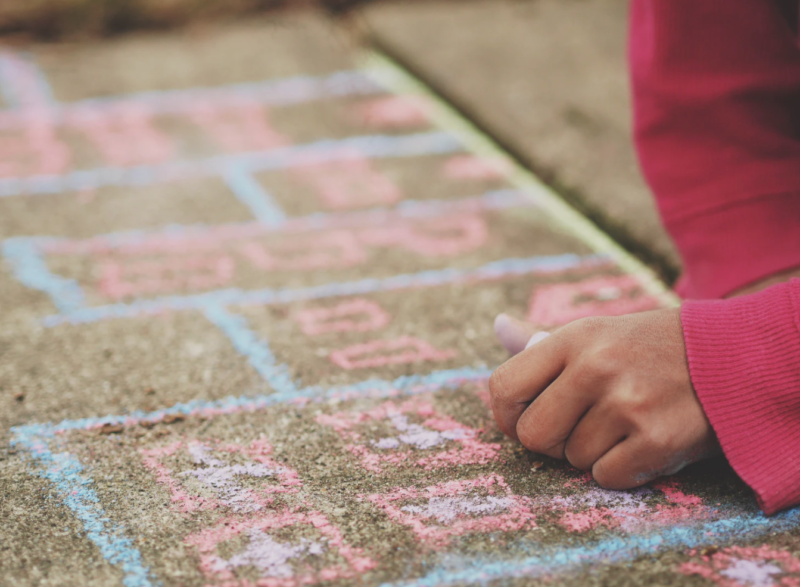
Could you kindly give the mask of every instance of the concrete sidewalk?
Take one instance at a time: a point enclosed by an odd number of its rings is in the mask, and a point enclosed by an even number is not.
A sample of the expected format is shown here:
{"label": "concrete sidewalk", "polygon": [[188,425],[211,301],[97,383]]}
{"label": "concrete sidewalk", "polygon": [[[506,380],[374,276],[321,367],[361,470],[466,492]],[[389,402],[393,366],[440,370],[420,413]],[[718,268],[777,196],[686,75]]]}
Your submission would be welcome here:
{"label": "concrete sidewalk", "polygon": [[2,585],[251,586],[527,584],[597,585],[792,584],[800,579],[796,537],[800,513],[765,519],[750,492],[723,463],[713,461],[634,492],[605,492],[580,471],[523,450],[503,437],[491,419],[486,384],[491,371],[507,357],[491,333],[494,315],[503,310],[550,330],[579,317],[640,311],[676,302],[644,266],[400,67],[361,48],[320,16],[310,14],[210,28],[202,34],[137,35],[110,41],[0,51],[0,308],[0,517]]}
{"label": "concrete sidewalk", "polygon": [[679,259],[657,216],[655,206],[638,169],[631,143],[630,102],[625,60],[627,0],[591,0],[585,1],[541,0],[533,2],[487,0],[456,3],[439,0],[411,6],[398,2],[377,3],[360,12],[370,39],[425,80],[500,141],[584,213],[648,263],[660,268],[671,279],[677,274]]}

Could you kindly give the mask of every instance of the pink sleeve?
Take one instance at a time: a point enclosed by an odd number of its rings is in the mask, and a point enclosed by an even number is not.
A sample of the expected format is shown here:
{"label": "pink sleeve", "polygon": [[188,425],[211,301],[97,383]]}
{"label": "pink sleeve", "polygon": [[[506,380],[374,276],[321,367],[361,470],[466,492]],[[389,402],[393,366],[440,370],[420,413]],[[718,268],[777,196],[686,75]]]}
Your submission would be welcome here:
{"label": "pink sleeve", "polygon": [[779,271],[800,266],[800,58],[797,35],[798,0],[632,0],[630,58],[634,105],[635,138],[642,169],[657,199],[662,218],[680,250],[685,269],[679,293],[691,298],[716,298]]}
{"label": "pink sleeve", "polygon": [[726,457],[738,475],[753,489],[764,512],[770,514],[800,503],[800,280],[796,279],[752,295],[725,300],[685,302],[682,308],[682,320],[691,378],[705,412],[719,439]]}

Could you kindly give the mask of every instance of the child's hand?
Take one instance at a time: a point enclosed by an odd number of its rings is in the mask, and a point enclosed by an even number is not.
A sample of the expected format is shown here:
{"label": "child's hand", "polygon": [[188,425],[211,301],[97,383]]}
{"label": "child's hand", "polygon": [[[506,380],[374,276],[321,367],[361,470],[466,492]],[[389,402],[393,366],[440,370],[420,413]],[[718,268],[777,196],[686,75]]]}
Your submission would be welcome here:
{"label": "child's hand", "polygon": [[672,474],[688,464],[721,452],[715,435],[693,390],[686,358],[679,309],[668,309],[618,317],[581,319],[566,326],[522,352],[526,342],[536,329],[501,314],[496,323],[497,334],[511,352],[519,352],[494,372],[489,383],[494,415],[502,431],[532,451],[567,460],[575,467],[590,471],[601,486],[614,489],[633,488],[662,475]]}

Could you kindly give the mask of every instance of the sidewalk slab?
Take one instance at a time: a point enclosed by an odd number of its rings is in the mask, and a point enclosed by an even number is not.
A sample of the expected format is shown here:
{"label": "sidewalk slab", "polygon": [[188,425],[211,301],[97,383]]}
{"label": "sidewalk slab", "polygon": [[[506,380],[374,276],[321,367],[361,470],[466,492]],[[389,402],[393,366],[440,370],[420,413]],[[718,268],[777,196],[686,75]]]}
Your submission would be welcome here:
{"label": "sidewalk slab", "polygon": [[361,11],[368,35],[382,48],[417,74],[499,140],[589,216],[644,259],[670,268],[665,273],[674,273],[680,261],[659,220],[649,192],[639,172],[631,143],[630,104],[625,58],[627,0],[589,0],[580,2],[495,0],[453,2],[439,1],[420,3],[385,2],[373,4]]}
{"label": "sidewalk slab", "polygon": [[[0,303],[0,493],[2,514],[15,517],[0,530],[0,566],[12,585],[295,587],[306,585],[452,586],[482,580],[499,584],[681,584],[689,575],[757,567],[792,585],[800,564],[794,557],[800,512],[765,519],[751,494],[723,463],[707,463],[635,492],[604,492],[585,473],[526,451],[503,436],[491,418],[487,381],[493,369],[508,357],[492,337],[493,317],[503,310],[551,331],[576,318],[670,307],[676,300],[651,272],[400,68],[376,54],[356,54],[320,21],[302,19],[271,38],[270,26],[209,34],[203,48],[175,35],[92,44],[63,51],[64,67],[90,72],[83,59],[135,64],[120,42],[135,54],[162,54],[168,71],[183,58],[188,77],[176,79],[153,62],[140,74],[100,71],[93,87],[62,76],[57,46],[2,53],[13,75],[3,78],[11,107],[0,111],[0,152]],[[227,71],[233,62],[263,46],[272,49],[240,71]],[[696,548],[717,543],[721,558],[710,560]]]}

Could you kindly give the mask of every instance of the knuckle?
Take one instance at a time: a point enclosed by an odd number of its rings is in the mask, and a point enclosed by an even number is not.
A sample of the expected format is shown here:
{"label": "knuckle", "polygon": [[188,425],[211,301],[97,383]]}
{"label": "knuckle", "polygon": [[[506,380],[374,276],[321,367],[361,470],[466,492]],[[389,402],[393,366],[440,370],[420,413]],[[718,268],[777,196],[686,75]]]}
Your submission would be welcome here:
{"label": "knuckle", "polygon": [[580,470],[591,470],[593,463],[581,448],[573,445],[568,441],[565,446],[564,451],[564,455],[567,461],[574,467]]}
{"label": "knuckle", "polygon": [[521,443],[529,450],[536,453],[545,455],[559,459],[564,459],[564,441],[561,439],[544,436],[536,432],[538,427],[531,425],[524,425],[517,428],[517,435]]}
{"label": "knuckle", "polygon": [[630,473],[613,466],[603,465],[600,461],[592,466],[592,475],[594,479],[602,488],[614,490],[626,489],[636,485],[630,482]]}
{"label": "knuckle", "polygon": [[624,354],[621,349],[614,346],[605,345],[598,348],[591,349],[581,357],[576,366],[576,376],[586,380],[599,381],[608,381],[614,379],[624,372],[625,367],[624,362]]}

